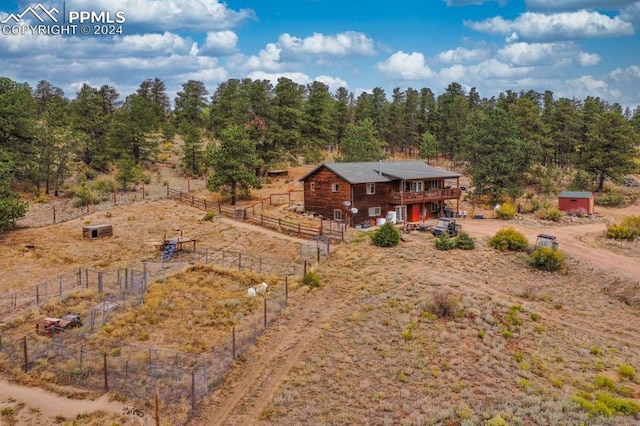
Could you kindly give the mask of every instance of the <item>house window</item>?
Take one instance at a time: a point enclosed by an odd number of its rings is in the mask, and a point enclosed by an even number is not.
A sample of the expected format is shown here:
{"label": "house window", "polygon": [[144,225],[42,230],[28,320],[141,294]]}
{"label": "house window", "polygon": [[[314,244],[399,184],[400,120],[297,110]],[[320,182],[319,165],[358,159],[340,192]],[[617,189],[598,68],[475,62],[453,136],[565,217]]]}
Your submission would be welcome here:
{"label": "house window", "polygon": [[438,189],[439,185],[439,182],[436,180],[432,180],[434,181],[430,181],[430,188],[433,189]]}
{"label": "house window", "polygon": [[423,190],[423,182],[421,181],[416,181],[412,182],[412,191],[415,192],[419,192]]}
{"label": "house window", "polygon": [[366,186],[366,193],[369,195],[375,194],[375,183],[367,183]]}
{"label": "house window", "polygon": [[570,199],[570,203],[577,203],[577,199]]}
{"label": "house window", "polygon": [[334,209],[334,220],[340,221],[341,219],[342,221],[342,211],[339,209]]}
{"label": "house window", "polygon": [[315,182],[310,182],[310,191],[313,191],[314,192],[316,188]]}
{"label": "house window", "polygon": [[434,212],[439,212],[440,210],[440,206],[439,202],[431,202],[431,211]]}
{"label": "house window", "polygon": [[369,210],[369,217],[374,217],[381,216],[381,207],[370,207]]}
{"label": "house window", "polygon": [[334,183],[333,185],[332,183],[332,192],[339,192],[340,186],[338,183]]}

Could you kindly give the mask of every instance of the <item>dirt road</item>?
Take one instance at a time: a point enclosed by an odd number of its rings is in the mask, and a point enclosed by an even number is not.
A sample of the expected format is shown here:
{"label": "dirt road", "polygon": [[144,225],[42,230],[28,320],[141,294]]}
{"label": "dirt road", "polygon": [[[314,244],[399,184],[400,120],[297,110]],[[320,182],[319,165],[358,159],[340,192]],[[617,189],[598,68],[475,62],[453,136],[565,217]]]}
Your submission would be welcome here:
{"label": "dirt road", "polygon": [[586,237],[599,235],[606,231],[606,225],[602,223],[595,223],[571,225],[549,228],[533,228],[521,225],[514,221],[507,221],[488,219],[480,220],[466,219],[463,223],[464,230],[472,236],[480,238],[488,238],[493,235],[499,230],[510,226],[523,233],[533,245],[539,233],[548,233],[556,236],[559,242],[561,251],[574,257],[581,259],[594,267],[604,270],[608,270],[636,282],[640,276],[640,264],[636,259],[614,253],[610,251],[588,245],[583,241]]}

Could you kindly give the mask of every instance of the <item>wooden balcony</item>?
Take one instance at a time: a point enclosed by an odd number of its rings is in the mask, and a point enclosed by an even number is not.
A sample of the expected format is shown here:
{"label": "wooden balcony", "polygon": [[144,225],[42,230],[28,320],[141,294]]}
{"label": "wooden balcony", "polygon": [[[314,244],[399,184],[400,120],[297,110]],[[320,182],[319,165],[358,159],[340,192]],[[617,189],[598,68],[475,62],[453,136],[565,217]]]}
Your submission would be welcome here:
{"label": "wooden balcony", "polygon": [[438,201],[443,200],[458,199],[461,193],[460,189],[454,188],[450,189],[433,189],[425,191],[409,192],[390,192],[389,197],[390,204],[407,204]]}

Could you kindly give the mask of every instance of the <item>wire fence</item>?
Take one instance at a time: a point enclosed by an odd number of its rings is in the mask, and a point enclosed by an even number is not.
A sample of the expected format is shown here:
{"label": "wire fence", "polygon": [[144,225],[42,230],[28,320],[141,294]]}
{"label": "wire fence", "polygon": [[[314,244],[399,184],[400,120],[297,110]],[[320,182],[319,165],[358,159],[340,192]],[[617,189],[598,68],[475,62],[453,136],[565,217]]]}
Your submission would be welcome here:
{"label": "wire fence", "polygon": [[286,276],[281,283],[272,286],[263,300],[263,307],[248,314],[235,326],[228,330],[227,337],[218,342],[207,352],[198,354],[174,351],[155,347],[142,346],[121,341],[101,338],[91,335],[84,330],[70,330],[54,332],[47,336],[35,333],[19,338],[0,336],[0,354],[10,365],[21,365],[24,370],[41,377],[44,371],[62,385],[72,385],[96,391],[108,391],[115,390],[130,399],[138,401],[152,401],[157,390],[164,405],[187,404],[192,411],[224,378],[236,358],[242,356],[286,306],[288,295],[288,280]]}
{"label": "wire fence", "polygon": [[[242,356],[286,306],[289,290],[289,276],[302,274],[301,265],[269,260],[239,252],[203,250],[183,255],[173,262],[144,262],[140,269],[125,268],[106,271],[80,268],[73,273],[61,275],[55,280],[39,284],[27,290],[0,296],[0,305],[3,321],[25,314],[50,302],[64,304],[69,294],[86,291],[97,292],[102,302],[83,314],[87,319],[82,328],[65,330],[52,328],[48,333],[34,332],[21,337],[0,334],[0,364],[20,366],[29,374],[39,377],[55,377],[56,384],[71,385],[95,391],[116,391],[131,400],[147,403],[159,395],[167,417],[176,404],[184,404],[191,412],[221,382],[237,358]],[[109,318],[114,308],[128,310],[142,303],[148,280],[161,281],[195,262],[237,270],[247,270],[281,277],[271,283],[260,308],[244,315],[240,321],[226,331],[227,337],[218,341],[206,352],[196,354],[140,345],[98,337],[95,333]]]}

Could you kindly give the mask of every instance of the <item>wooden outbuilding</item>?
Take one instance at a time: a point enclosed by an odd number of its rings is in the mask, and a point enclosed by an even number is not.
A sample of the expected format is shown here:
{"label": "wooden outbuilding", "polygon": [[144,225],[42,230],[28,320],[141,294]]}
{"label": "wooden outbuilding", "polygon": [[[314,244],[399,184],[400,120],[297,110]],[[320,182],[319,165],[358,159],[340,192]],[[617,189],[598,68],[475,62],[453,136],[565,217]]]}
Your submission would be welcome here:
{"label": "wooden outbuilding", "polygon": [[112,225],[104,224],[98,225],[91,225],[83,226],[83,237],[92,239],[104,237],[113,235]]}
{"label": "wooden outbuilding", "polygon": [[595,203],[595,199],[593,193],[588,191],[564,191],[560,193],[558,202],[560,211],[561,210],[568,213],[575,213],[583,210],[586,214],[590,215],[594,213]]}

